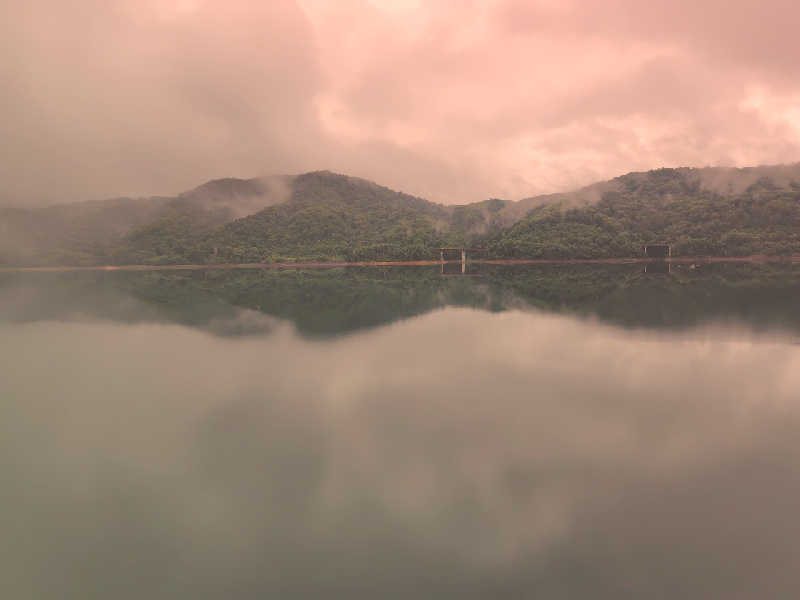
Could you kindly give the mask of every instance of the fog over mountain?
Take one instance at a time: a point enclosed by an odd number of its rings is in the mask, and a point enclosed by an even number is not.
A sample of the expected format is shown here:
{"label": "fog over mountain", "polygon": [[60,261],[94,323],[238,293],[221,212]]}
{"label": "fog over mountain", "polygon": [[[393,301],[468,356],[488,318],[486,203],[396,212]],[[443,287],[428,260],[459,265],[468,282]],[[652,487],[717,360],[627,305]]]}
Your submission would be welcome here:
{"label": "fog over mountain", "polygon": [[496,197],[515,199],[574,189],[630,171],[662,167],[790,163],[800,160],[799,82],[795,75],[800,45],[795,31],[800,9],[788,0],[722,2],[652,1],[391,0],[120,0],[114,1],[0,0],[0,68],[5,86],[0,101],[0,205],[38,205],[122,196],[176,195],[203,180],[326,169],[356,175],[448,205]]}
{"label": "fog over mountain", "polygon": [[211,181],[173,197],[118,198],[37,208],[0,208],[0,266],[62,266],[199,264],[337,261],[438,260],[440,247],[479,246],[488,249],[488,258],[559,259],[632,258],[640,255],[642,246],[657,240],[670,240],[674,256],[800,255],[800,164],[743,168],[666,168],[630,173],[568,192],[535,196],[516,201],[493,198],[469,204],[444,205],[389,188],[368,180],[327,171],[248,179],[226,178]]}

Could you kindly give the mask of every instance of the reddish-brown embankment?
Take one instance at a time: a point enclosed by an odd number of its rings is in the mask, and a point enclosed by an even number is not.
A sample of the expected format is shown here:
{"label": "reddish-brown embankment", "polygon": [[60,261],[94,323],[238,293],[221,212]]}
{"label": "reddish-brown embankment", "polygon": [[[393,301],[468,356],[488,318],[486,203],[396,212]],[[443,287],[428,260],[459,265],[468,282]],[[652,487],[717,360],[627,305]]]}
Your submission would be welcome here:
{"label": "reddish-brown embankment", "polygon": [[[186,270],[243,269],[316,269],[350,267],[378,267],[431,266],[440,265],[442,261],[431,260],[427,261],[370,261],[348,262],[305,262],[184,265],[174,265],[66,266],[22,267],[0,267],[0,273],[31,272],[102,271],[141,271]],[[557,265],[580,264],[631,264],[655,262],[661,261],[676,264],[741,263],[761,264],[766,263],[800,263],[800,255],[784,256],[753,255],[745,257],[686,257],[661,259],[641,258],[571,259],[509,259],[487,260],[468,260],[472,264],[511,265]],[[444,262],[459,264],[461,260],[450,260]]]}

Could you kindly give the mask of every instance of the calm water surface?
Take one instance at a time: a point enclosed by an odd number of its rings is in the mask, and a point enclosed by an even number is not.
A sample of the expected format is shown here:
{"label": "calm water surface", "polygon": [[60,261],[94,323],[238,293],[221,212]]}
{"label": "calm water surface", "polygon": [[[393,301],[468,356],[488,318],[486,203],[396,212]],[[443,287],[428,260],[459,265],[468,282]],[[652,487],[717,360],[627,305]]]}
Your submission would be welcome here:
{"label": "calm water surface", "polygon": [[646,275],[639,265],[475,269],[466,276],[442,276],[438,268],[340,269],[330,271],[8,274],[0,277],[0,554],[0,596],[8,599],[345,598],[649,598],[794,598],[800,591],[800,318],[798,266],[717,265]]}

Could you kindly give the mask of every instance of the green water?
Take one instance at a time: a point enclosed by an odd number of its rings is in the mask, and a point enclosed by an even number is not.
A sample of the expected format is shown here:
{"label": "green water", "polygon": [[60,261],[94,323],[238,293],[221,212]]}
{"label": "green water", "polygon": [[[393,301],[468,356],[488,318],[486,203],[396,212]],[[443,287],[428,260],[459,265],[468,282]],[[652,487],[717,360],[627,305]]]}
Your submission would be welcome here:
{"label": "green water", "polygon": [[641,265],[472,267],[467,275],[442,275],[438,267],[291,271],[85,272],[0,274],[0,560],[0,598],[48,599],[303,598],[792,598],[799,592],[797,506],[800,501],[800,269],[787,265],[709,265],[662,274],[643,273]]}

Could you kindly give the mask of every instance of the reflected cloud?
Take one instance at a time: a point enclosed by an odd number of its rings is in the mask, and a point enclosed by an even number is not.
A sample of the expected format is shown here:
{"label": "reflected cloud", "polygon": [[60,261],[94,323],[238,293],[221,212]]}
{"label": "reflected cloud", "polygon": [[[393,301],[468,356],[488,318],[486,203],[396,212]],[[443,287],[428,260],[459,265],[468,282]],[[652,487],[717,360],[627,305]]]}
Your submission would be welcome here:
{"label": "reflected cloud", "polygon": [[773,597],[792,597],[800,585],[786,558],[793,556],[794,507],[800,498],[797,436],[800,348],[774,339],[721,327],[658,335],[548,314],[447,308],[412,320],[324,342],[305,340],[287,327],[258,338],[218,338],[189,328],[165,325],[44,322],[0,325],[1,472],[10,489],[2,504],[12,538],[23,540],[0,569],[14,597],[61,598],[114,597],[318,597],[322,594],[356,597],[522,597],[532,595],[608,598],[673,597],[730,598],[768,589]]}

